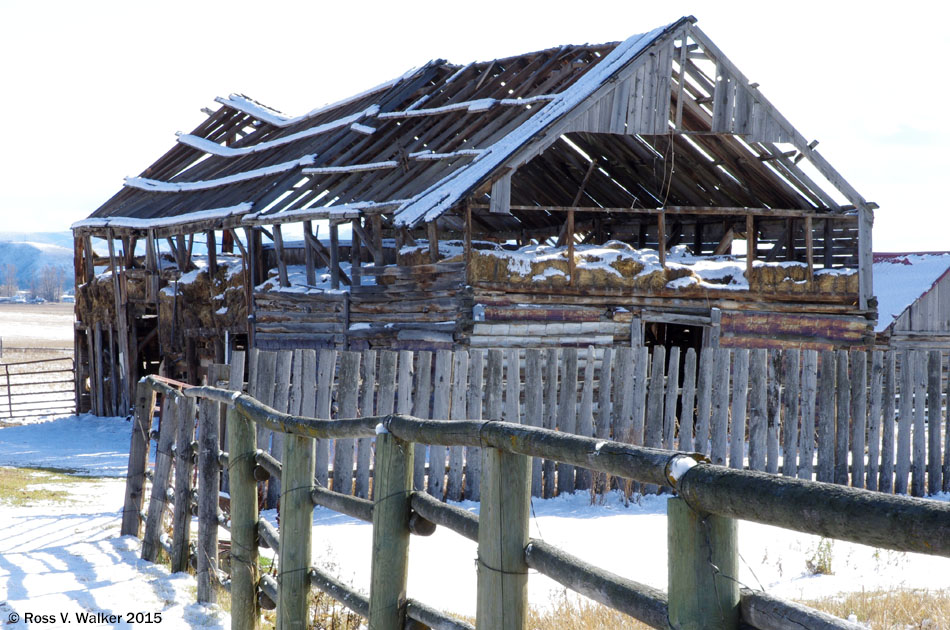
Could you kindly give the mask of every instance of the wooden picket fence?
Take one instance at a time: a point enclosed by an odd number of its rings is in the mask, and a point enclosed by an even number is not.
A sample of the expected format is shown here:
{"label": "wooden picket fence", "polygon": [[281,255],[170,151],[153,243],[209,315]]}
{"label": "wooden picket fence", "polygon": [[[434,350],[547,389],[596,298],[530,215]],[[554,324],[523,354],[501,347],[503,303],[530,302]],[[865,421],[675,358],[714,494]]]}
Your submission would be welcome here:
{"label": "wooden picket fence", "polygon": [[[700,455],[632,445],[517,423],[475,419],[429,420],[391,412],[380,416],[322,419],[278,412],[246,394],[210,386],[193,387],[152,377],[138,384],[122,534],[138,535],[145,524],[141,557],[153,561],[164,548],[175,572],[194,566],[198,577],[198,602],[214,602],[218,587],[230,590],[232,629],[247,630],[258,627],[260,607],[277,607],[277,628],[308,627],[310,588],[317,588],[364,617],[374,630],[421,629],[474,630],[472,626],[406,596],[410,534],[429,535],[440,525],[478,542],[477,628],[523,630],[526,618],[528,568],[549,576],[565,586],[655,627],[780,630],[807,627],[852,630],[860,626],[738,586],[737,518],[886,548],[950,557],[950,504],[713,465]],[[669,485],[678,495],[669,501],[669,587],[666,593],[592,566],[528,534],[533,459],[555,461],[558,473],[580,478],[578,471],[637,481],[646,489]],[[361,594],[311,563],[312,509],[318,504],[373,523],[373,550],[370,594]],[[414,489],[414,460],[417,444],[479,450],[482,493],[480,518]],[[313,440],[333,440],[337,450],[345,440],[375,440],[374,501],[330,490],[313,478],[319,451]],[[270,476],[283,484],[279,531],[259,516],[259,482]],[[257,447],[261,428],[282,436],[282,463]],[[158,441],[148,511],[142,512],[149,445],[154,436]],[[230,575],[218,569],[218,533],[222,528],[230,532]],[[276,578],[259,574],[258,547],[270,547],[277,555]],[[230,492],[229,515],[219,508],[219,486],[224,470],[229,472]],[[156,436],[150,432],[156,391],[162,394],[162,421]],[[220,450],[221,420],[226,410],[229,452]],[[191,550],[192,513],[198,513],[197,542]],[[172,536],[165,534],[164,518],[170,504]],[[223,381],[227,370],[219,365],[211,374]],[[197,493],[192,484],[197,463]]]}
{"label": "wooden picket fence", "polygon": [[[679,348],[592,348],[471,350],[427,352],[304,350],[272,352],[252,350],[248,356],[248,394],[279,411],[319,418],[383,415],[394,412],[435,419],[496,419],[632,444],[705,453],[714,463],[889,492],[923,495],[950,488],[950,436],[943,385],[948,363],[939,351],[884,352],[719,349],[681,354]],[[414,486],[442,499],[480,499],[478,449],[416,444]],[[318,484],[368,499],[372,469],[372,438],[354,440],[318,440],[315,467]],[[594,480],[588,471],[557,467],[553,461],[535,460],[532,472],[532,495],[542,497],[591,488]],[[280,461],[283,436],[260,429],[259,445]],[[245,355],[236,352],[231,382],[239,382]],[[445,467],[445,476],[426,474],[426,464]],[[268,492],[270,508],[275,505],[279,485],[275,482]],[[610,488],[601,482],[594,491]]]}

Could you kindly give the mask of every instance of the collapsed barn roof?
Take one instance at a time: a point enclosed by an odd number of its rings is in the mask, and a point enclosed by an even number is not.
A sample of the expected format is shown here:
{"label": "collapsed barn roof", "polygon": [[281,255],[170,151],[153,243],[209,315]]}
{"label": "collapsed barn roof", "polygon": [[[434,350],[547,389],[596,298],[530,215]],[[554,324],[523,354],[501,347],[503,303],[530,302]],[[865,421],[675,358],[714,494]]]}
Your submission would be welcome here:
{"label": "collapsed barn roof", "polygon": [[[814,149],[709,40],[690,16],[619,43],[560,47],[508,58],[459,66],[439,59],[353,97],[291,118],[240,94],[216,99],[220,107],[138,177],[127,178],[123,188],[75,229],[204,229],[331,218],[342,219],[382,212],[388,225],[410,227],[440,218],[466,198],[486,210],[496,204],[491,184],[519,172],[504,189],[506,212],[480,212],[477,221],[482,230],[509,233],[538,231],[560,225],[564,215],[537,209],[576,206],[604,212],[679,208],[701,213],[703,208],[773,209],[789,217],[815,213],[851,214],[871,207]],[[674,39],[688,43],[674,48]]]}

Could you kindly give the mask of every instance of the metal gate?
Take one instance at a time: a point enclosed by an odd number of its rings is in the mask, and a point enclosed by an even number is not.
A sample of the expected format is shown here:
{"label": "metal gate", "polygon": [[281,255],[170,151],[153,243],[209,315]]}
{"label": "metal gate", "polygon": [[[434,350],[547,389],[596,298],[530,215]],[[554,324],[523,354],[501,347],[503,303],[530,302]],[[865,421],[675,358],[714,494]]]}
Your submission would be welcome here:
{"label": "metal gate", "polygon": [[0,364],[0,420],[22,419],[57,414],[76,413],[74,384],[75,380],[74,360],[70,357]]}

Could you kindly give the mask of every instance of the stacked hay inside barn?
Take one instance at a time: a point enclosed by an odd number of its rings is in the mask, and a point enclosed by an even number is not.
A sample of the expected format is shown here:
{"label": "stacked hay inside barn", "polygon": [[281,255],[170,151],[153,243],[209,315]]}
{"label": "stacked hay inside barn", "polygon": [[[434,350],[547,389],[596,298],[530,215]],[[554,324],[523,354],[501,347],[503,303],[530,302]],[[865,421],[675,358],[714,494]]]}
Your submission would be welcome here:
{"label": "stacked hay inside barn", "polygon": [[[159,293],[159,334],[162,347],[169,351],[181,352],[187,337],[203,338],[223,336],[225,331],[243,331],[247,315],[241,258],[219,256],[217,269],[212,279],[207,266],[199,267],[168,283]],[[206,262],[197,257],[199,263]]]}

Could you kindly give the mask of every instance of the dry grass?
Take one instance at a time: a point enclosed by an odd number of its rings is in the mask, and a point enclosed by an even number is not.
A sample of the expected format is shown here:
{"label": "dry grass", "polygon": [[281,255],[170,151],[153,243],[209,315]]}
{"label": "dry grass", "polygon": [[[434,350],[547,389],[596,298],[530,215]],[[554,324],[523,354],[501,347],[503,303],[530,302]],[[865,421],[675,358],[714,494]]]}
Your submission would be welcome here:
{"label": "dry grass", "polygon": [[0,467],[0,504],[19,506],[27,506],[39,503],[74,503],[79,501],[70,496],[69,485],[88,483],[96,478],[71,476],[61,471],[53,471],[40,469]]}

